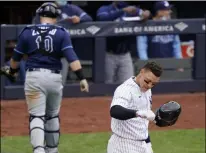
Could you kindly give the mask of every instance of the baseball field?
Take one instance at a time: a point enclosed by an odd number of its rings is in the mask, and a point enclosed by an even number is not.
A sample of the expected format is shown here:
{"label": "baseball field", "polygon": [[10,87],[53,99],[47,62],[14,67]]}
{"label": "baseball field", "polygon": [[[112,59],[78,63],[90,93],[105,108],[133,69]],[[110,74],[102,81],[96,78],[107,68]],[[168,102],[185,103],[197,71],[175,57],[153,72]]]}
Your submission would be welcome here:
{"label": "baseball field", "polygon": [[[112,97],[92,97],[90,98],[64,98],[62,103],[61,114],[60,112],[61,122],[60,153],[106,153],[106,148],[110,133],[110,123],[109,108]],[[205,93],[190,93],[186,94],[153,95],[153,110],[154,110],[167,101],[174,100],[180,103],[182,107],[182,113],[177,123],[173,126],[166,128],[160,128],[152,124],[150,126],[151,141],[152,141],[154,153],[205,153]],[[31,153],[32,151],[29,141],[28,132],[28,116],[25,100],[16,100],[14,101],[1,101],[1,153]]]}

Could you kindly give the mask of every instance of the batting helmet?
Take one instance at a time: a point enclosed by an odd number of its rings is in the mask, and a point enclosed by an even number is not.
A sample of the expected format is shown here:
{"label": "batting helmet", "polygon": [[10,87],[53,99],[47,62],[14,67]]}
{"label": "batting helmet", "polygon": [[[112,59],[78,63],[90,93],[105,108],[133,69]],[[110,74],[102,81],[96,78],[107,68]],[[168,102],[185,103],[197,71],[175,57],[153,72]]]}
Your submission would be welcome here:
{"label": "batting helmet", "polygon": [[44,3],[36,10],[36,14],[38,14],[40,16],[44,17],[57,18],[59,15],[60,17],[61,11],[55,3],[47,2],[45,3]]}
{"label": "batting helmet", "polygon": [[181,112],[181,108],[180,104],[176,103],[178,102],[172,101],[170,101],[164,104],[158,109],[157,108],[155,120],[156,121],[156,125],[160,127],[170,126],[175,124],[178,119],[179,116]]}

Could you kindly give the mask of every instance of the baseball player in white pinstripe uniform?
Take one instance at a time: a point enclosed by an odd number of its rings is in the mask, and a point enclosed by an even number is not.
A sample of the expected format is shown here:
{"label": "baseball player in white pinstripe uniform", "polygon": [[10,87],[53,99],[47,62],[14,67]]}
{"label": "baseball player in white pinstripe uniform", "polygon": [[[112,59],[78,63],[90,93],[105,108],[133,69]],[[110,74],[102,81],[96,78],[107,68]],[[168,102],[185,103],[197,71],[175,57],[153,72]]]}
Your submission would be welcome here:
{"label": "baseball player in white pinstripe uniform", "polygon": [[148,62],[140,71],[136,77],[134,76],[127,80],[116,88],[111,105],[110,112],[111,118],[112,116],[111,123],[112,135],[109,139],[107,149],[107,153],[153,153],[152,146],[150,140],[148,129],[149,121],[154,121],[155,115],[151,109],[152,101],[152,97],[151,88],[159,82],[162,72],[162,68],[157,63],[153,62]]}

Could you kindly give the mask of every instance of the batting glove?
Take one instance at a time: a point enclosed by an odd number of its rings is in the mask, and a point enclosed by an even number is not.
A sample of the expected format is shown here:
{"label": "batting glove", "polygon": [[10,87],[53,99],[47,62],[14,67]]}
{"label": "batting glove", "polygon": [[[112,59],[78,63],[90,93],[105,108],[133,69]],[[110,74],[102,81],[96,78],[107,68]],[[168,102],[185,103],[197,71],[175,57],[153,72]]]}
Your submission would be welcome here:
{"label": "batting glove", "polygon": [[137,111],[137,116],[144,118],[145,118],[150,121],[154,121],[155,117],[155,114],[150,110],[145,110],[141,111]]}
{"label": "batting glove", "polygon": [[89,87],[88,83],[86,79],[84,79],[80,81],[80,90],[83,92],[89,92]]}

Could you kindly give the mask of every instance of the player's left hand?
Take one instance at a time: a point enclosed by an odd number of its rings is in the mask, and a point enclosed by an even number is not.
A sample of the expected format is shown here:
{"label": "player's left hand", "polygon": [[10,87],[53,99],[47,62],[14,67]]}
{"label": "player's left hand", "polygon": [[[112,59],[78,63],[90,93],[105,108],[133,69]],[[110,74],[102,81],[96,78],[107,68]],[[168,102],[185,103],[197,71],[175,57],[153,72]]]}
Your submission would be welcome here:
{"label": "player's left hand", "polygon": [[10,67],[6,65],[2,67],[0,71],[0,75],[3,75],[7,77],[11,82],[15,82],[16,81],[17,73],[11,73],[10,68]]}
{"label": "player's left hand", "polygon": [[83,92],[89,92],[89,87],[88,83],[86,79],[84,79],[80,81],[80,90]]}
{"label": "player's left hand", "polygon": [[155,113],[154,115],[153,111],[149,110],[143,110],[141,111],[137,111],[137,116],[148,119],[150,121],[154,121],[155,117]]}
{"label": "player's left hand", "polygon": [[76,16],[72,16],[71,19],[72,23],[75,24],[80,23],[80,17],[79,17],[75,15]]}

